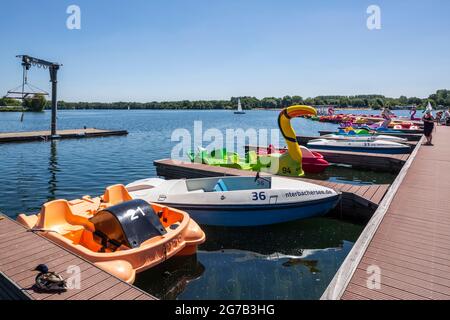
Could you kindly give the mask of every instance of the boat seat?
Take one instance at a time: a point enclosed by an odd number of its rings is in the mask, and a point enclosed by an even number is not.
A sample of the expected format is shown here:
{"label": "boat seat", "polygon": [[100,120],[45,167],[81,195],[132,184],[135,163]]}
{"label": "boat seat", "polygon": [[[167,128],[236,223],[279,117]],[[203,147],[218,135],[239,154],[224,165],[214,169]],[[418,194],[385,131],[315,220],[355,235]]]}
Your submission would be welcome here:
{"label": "boat seat", "polygon": [[115,205],[124,202],[128,201],[133,200],[133,199],[124,185],[118,184],[119,185],[114,185],[106,188],[105,192],[103,196],[103,201],[112,205]]}
{"label": "boat seat", "polygon": [[89,230],[94,230],[92,223],[88,219],[88,218],[77,215],[74,214],[68,201],[66,200],[56,200],[44,204],[41,210],[38,221],[35,227],[36,229],[51,230],[60,233],[79,230],[85,228]]}
{"label": "boat seat", "polygon": [[217,183],[213,189],[216,192],[224,192],[228,191],[228,189],[226,185],[222,179],[219,179]]}

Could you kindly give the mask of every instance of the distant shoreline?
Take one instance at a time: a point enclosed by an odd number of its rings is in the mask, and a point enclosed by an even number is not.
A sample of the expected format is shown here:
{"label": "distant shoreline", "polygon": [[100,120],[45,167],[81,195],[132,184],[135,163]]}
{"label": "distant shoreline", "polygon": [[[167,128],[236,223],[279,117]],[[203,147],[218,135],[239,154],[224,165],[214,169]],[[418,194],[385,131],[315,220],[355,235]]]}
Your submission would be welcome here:
{"label": "distant shoreline", "polygon": [[0,112],[29,112],[24,107],[16,106],[4,106],[0,107]]}
{"label": "distant shoreline", "polygon": [[[407,110],[417,105],[418,109],[425,109],[430,102],[435,109],[450,108],[450,90],[438,90],[427,98],[408,97],[404,96],[397,98],[392,98],[377,94],[341,96],[318,96],[314,98],[309,97],[305,99],[298,95],[279,97],[267,97],[259,99],[251,96],[232,97],[228,100],[190,100],[168,101],[132,102],[128,101],[102,102],[92,102],[82,101],[74,102],[58,100],[58,110],[65,110],[174,110],[236,110],[240,101],[243,110],[279,110],[294,105],[306,105],[315,107],[319,110],[327,110],[331,107],[338,111],[347,110],[380,110],[384,107],[388,107],[394,110]],[[17,102],[7,98],[0,98],[0,106],[6,105],[22,108]],[[4,110],[0,107],[0,111],[15,111],[20,112],[24,109],[8,109]],[[50,101],[46,101],[45,109],[50,109]],[[38,109],[31,105],[25,105],[27,109],[31,108]],[[41,100],[38,105],[42,105]]]}
{"label": "distant shoreline", "polygon": [[[139,110],[162,111],[181,111],[179,110],[188,111],[227,111],[231,112],[235,109],[200,109],[202,108],[194,109],[183,109],[161,108],[130,108],[132,109],[124,108],[58,108],[58,111],[80,111],[84,110],[101,111],[127,110],[134,111]],[[334,108],[335,111],[364,111],[381,112],[381,109],[361,108],[356,107],[354,108]],[[21,107],[0,107],[0,112],[34,112]],[[280,111],[283,109],[277,108],[254,108],[245,110],[246,111]],[[392,108],[391,110],[395,111],[408,110],[403,108]],[[47,108],[43,111],[50,111],[51,109]],[[314,108],[319,109],[319,106]]]}

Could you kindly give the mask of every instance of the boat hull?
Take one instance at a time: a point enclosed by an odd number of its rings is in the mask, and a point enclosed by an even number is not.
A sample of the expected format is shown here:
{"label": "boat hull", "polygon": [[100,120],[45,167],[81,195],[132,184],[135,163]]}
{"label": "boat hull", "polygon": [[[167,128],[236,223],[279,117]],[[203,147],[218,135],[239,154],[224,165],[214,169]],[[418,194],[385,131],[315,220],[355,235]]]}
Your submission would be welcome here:
{"label": "boat hull", "polygon": [[336,146],[311,145],[310,148],[315,149],[323,150],[346,151],[366,153],[392,154],[405,154],[410,153],[411,149],[409,147],[389,148],[380,148],[358,147]]}
{"label": "boat hull", "polygon": [[314,217],[322,216],[326,214],[336,206],[340,198],[340,194],[326,199],[322,199],[318,201],[311,201],[300,203],[265,205],[256,205],[252,206],[246,205],[188,205],[172,203],[167,205],[188,212],[191,217],[198,223],[202,225],[207,225],[231,227],[240,227],[270,225],[282,223]]}
{"label": "boat hull", "polygon": [[309,173],[313,173],[313,174],[317,173],[321,173],[325,171],[329,166],[330,164],[326,161],[323,159],[318,159],[320,160],[308,161],[303,161],[302,164],[304,172]]}
{"label": "boat hull", "polygon": [[378,140],[388,141],[392,142],[403,143],[407,142],[407,139],[388,135],[356,135],[344,134],[338,133],[340,134],[335,134],[325,135],[320,137],[321,139],[334,140],[352,141],[367,142],[372,142]]}

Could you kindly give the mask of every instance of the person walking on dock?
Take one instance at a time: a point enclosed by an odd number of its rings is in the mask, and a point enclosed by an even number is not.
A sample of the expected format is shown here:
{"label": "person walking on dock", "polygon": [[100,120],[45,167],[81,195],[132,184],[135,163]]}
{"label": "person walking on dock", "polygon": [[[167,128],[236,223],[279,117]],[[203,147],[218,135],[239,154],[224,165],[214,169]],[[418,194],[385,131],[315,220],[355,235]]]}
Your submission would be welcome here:
{"label": "person walking on dock", "polygon": [[444,124],[448,126],[450,126],[450,108],[446,110],[444,114]]}
{"label": "person walking on dock", "polygon": [[388,128],[390,123],[392,122],[391,116],[392,117],[394,115],[387,106],[382,111],[381,115],[384,120],[383,124],[382,125],[383,128]]}
{"label": "person walking on dock", "polygon": [[436,114],[436,120],[437,126],[441,125],[443,115],[443,111],[438,111]]}
{"label": "person walking on dock", "polygon": [[425,114],[422,118],[422,120],[424,123],[424,133],[427,140],[428,141],[424,144],[427,145],[432,146],[432,135],[434,127],[435,120],[433,116],[432,111],[428,109]]}

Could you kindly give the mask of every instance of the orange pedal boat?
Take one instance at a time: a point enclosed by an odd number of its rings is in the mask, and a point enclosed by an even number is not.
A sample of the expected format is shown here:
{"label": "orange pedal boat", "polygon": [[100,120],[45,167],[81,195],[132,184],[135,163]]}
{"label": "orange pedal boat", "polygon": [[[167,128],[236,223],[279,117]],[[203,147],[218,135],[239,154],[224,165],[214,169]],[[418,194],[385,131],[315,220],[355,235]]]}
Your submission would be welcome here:
{"label": "orange pedal boat", "polygon": [[146,202],[138,199],[133,199],[123,185],[116,185],[107,188],[103,196],[94,198],[86,196],[81,199],[71,201],[63,200],[56,200],[44,204],[38,215],[19,215],[17,221],[33,231],[55,242],[63,247],[93,263],[100,268],[129,283],[133,283],[137,272],[146,270],[174,256],[185,256],[195,254],[198,246],[205,241],[205,234],[195,221],[185,212],[165,206]]}

